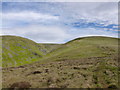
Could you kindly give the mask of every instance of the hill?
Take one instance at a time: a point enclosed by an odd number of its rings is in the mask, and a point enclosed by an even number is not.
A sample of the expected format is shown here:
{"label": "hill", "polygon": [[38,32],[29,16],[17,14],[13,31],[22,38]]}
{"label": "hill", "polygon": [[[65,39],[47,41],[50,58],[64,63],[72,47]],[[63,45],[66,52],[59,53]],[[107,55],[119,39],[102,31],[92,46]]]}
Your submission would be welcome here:
{"label": "hill", "polygon": [[2,57],[3,67],[19,66],[22,65],[30,63],[35,61],[43,57],[47,52],[47,50],[44,45],[35,43],[34,41],[24,38],[16,36],[2,36]]}
{"label": "hill", "polygon": [[38,61],[42,59],[42,61],[46,59],[47,58],[52,58],[49,60],[58,60],[71,59],[75,59],[91,57],[100,57],[100,56],[104,57],[110,55],[114,54],[112,53],[117,53],[118,47],[117,49],[118,43],[116,38],[102,37],[92,37],[78,38],[74,40],[68,42],[62,45],[58,44],[39,44],[34,42],[34,41],[24,38],[16,36],[2,36],[2,53],[3,67],[19,66],[22,65],[28,64],[33,62]]}
{"label": "hill", "polygon": [[8,36],[2,36],[2,57],[3,67],[10,67],[23,65],[27,64],[37,61],[39,61],[37,60],[43,58],[43,56],[52,51],[56,48],[58,48],[56,47],[61,45],[55,44],[39,44],[33,41],[22,37],[16,36],[12,36],[6,35]]}
{"label": "hill", "polygon": [[99,57],[108,57],[114,54],[117,54],[118,52],[118,39],[116,38],[105,37],[97,36],[98,37],[93,36],[95,37],[91,37],[79,38],[75,39],[64,44],[59,48],[58,47],[55,51],[54,49],[54,52],[48,53],[47,56],[50,57],[51,60],[65,60],[69,59],[67,60],[73,59],[71,60],[76,59],[86,58]]}
{"label": "hill", "polygon": [[[118,40],[120,39],[115,38],[96,36],[97,37],[92,37],[78,38],[61,45],[53,44],[38,44],[30,40],[24,38],[18,37],[17,41],[15,36],[15,41],[11,35],[7,41],[8,36],[4,36],[7,38],[3,38],[3,44],[4,49],[7,45],[11,44],[10,46],[19,42],[21,43],[20,40],[27,40],[23,43],[25,44],[35,52],[35,51],[41,55],[41,57],[35,56],[35,62],[34,60],[28,64],[26,63],[22,63],[21,65],[23,66],[13,67],[3,68],[3,87],[6,88],[16,85],[18,85],[14,83],[26,82],[29,83],[31,88],[118,88],[118,73],[119,75],[118,66]],[[10,63],[5,60],[8,60],[3,58],[6,62],[4,63]],[[19,62],[19,60],[14,59],[14,61]],[[25,50],[26,53],[30,52],[29,50],[28,52],[24,49],[21,50]],[[4,41],[9,42],[8,44],[4,44],[6,42]],[[30,53],[27,58],[32,55]],[[17,48],[16,49],[12,49],[12,51],[16,50]],[[10,41],[10,37],[11,39],[12,37],[11,42]],[[5,49],[3,53],[4,53],[6,49]],[[6,57],[9,57],[6,55],[5,53]],[[25,54],[25,56],[23,58],[27,56]],[[24,62],[24,60],[20,61],[22,62],[23,61]],[[16,53],[18,53],[17,50]],[[32,44],[29,43],[34,43]],[[8,50],[7,53],[9,52]]]}

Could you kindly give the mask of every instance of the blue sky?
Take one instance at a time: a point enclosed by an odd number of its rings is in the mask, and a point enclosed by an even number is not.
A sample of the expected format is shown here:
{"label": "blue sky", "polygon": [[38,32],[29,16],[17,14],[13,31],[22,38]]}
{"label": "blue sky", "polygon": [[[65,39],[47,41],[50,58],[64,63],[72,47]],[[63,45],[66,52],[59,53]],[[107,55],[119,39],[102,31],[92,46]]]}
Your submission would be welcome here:
{"label": "blue sky", "polygon": [[25,37],[33,40],[40,43],[64,43],[72,39],[80,37],[91,36],[101,36],[118,37],[118,3],[116,2],[3,2],[2,5],[2,35],[13,35]]}

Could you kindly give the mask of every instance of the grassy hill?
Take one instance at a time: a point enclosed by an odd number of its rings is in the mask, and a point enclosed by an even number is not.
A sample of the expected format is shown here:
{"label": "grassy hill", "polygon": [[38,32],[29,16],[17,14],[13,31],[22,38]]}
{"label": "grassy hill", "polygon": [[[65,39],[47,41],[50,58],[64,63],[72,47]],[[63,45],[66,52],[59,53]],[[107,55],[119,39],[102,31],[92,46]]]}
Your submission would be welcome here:
{"label": "grassy hill", "polygon": [[[23,82],[28,82],[31,86],[29,87],[34,88],[115,88],[119,86],[118,83],[118,72],[119,74],[118,67],[118,40],[120,39],[114,38],[97,36],[91,37],[78,38],[68,42],[64,44],[38,44],[30,40],[24,38],[12,36],[3,36],[3,66],[7,67],[9,68],[3,68],[3,87],[11,87],[12,84]],[[10,67],[6,65],[16,66],[18,66],[19,67]],[[34,56],[33,60],[28,58],[32,56],[33,58]],[[21,53],[20,51],[24,51],[26,53]],[[33,52],[37,53],[37,55],[32,53]],[[29,59],[29,60],[26,63],[26,59]],[[17,65],[13,62],[19,63]],[[7,54],[10,53],[11,55]],[[27,48],[22,48],[25,47]],[[31,49],[33,50],[28,50]],[[14,52],[16,53],[11,53]],[[12,55],[13,57],[10,56]]]}
{"label": "grassy hill", "polygon": [[22,65],[31,63],[36,61],[43,60],[51,58],[50,60],[57,60],[74,59],[84,58],[93,57],[103,57],[117,53],[118,47],[118,43],[116,38],[102,37],[94,37],[78,38],[69,42],[66,43],[62,45],[58,44],[39,44],[34,42],[34,41],[24,38],[16,36],[2,36],[2,53],[3,67],[19,66]]}
{"label": "grassy hill", "polygon": [[49,44],[51,43],[47,44],[43,43],[42,44],[40,43],[39,45],[42,45],[44,50],[46,51],[46,55],[47,54],[53,51],[62,46],[61,44]]}
{"label": "grassy hill", "polygon": [[52,52],[47,54],[46,56],[49,60],[49,58],[52,60],[68,60],[73,59],[71,60],[76,59],[86,58],[99,57],[108,57],[114,54],[117,54],[118,52],[118,40],[117,38],[103,37],[87,37],[83,38],[78,38],[68,42],[62,45],[60,45],[62,46],[58,48]]}
{"label": "grassy hill", "polygon": [[56,47],[60,45],[56,44],[39,44],[34,42],[34,41],[24,38],[16,36],[2,36],[2,63],[3,67],[7,67],[18,66],[31,63],[37,61],[39,60],[37,59],[40,59],[49,52],[53,50],[55,49],[53,48],[58,48]]}
{"label": "grassy hill", "polygon": [[16,36],[2,36],[2,63],[3,67],[5,67],[18,66],[30,63],[36,61],[41,58],[48,52],[47,48],[45,48],[45,46],[41,44],[38,44],[31,40],[24,38]]}

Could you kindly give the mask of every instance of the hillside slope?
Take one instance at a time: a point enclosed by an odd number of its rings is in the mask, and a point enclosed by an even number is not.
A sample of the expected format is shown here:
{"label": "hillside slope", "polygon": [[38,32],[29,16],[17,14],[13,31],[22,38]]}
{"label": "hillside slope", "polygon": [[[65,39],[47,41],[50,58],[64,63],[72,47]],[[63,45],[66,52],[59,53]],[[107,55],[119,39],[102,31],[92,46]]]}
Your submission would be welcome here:
{"label": "hillside slope", "polygon": [[107,37],[95,36],[97,37],[92,37],[78,38],[64,44],[63,45],[52,52],[47,54],[46,57],[48,57],[49,60],[65,60],[69,59],[67,60],[73,59],[71,60],[76,59],[86,58],[97,57],[108,57],[114,54],[117,54],[118,52],[118,40],[117,38],[113,38]]}
{"label": "hillside slope", "polygon": [[[42,55],[42,58],[38,57],[35,63],[31,62],[33,63],[25,65],[19,67],[3,68],[3,88],[9,88],[16,83],[24,82],[28,82],[31,85],[30,88],[118,88],[118,79],[119,81],[118,74],[120,73],[118,65],[118,40],[120,40],[116,38],[104,37],[86,37],[84,38],[78,38],[76,39],[61,45],[55,45],[55,49],[53,45],[42,46],[43,51],[40,50],[40,55]],[[44,49],[47,53],[43,53]],[[43,44],[38,44],[41,45],[45,45]]]}
{"label": "hillside slope", "polygon": [[47,44],[43,43],[39,43],[39,45],[41,45],[44,51],[45,50],[47,55],[48,53],[52,52],[58,48],[62,47],[62,44],[53,44],[47,43],[49,44],[45,43]]}
{"label": "hillside slope", "polygon": [[43,46],[41,45],[39,45],[33,41],[28,39],[16,36],[2,36],[2,59],[3,67],[18,66],[30,63],[34,61],[36,61],[36,59],[41,58],[42,58],[45,53],[45,50],[42,49]]}
{"label": "hillside slope", "polygon": [[16,36],[2,36],[2,63],[3,67],[10,67],[23,65],[28,64],[34,62],[39,60],[37,59],[40,59],[44,57],[44,55],[45,55],[50,52],[57,48],[57,47],[61,45],[55,44],[39,44],[31,40],[24,38]]}
{"label": "hillside slope", "polygon": [[92,37],[78,38],[69,42],[59,45],[61,44],[39,44],[32,41],[31,40],[20,37],[14,36],[3,36],[2,39],[2,53],[3,67],[18,66],[42,60],[43,61],[47,60],[48,61],[47,59],[52,60],[58,60],[75,59],[83,58],[94,57],[105,57],[114,54],[118,52],[118,39],[114,38],[106,37]]}

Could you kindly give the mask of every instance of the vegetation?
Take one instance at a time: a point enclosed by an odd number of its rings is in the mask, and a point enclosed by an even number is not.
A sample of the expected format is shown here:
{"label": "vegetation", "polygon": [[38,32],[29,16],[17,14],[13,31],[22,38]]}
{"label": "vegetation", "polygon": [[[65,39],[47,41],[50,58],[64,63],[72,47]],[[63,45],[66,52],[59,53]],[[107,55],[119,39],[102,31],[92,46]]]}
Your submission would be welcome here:
{"label": "vegetation", "polygon": [[[78,38],[64,44],[39,44],[27,39],[21,37],[13,36],[2,36],[3,43],[2,45],[3,53],[2,51],[3,57],[3,61],[2,63],[4,68],[3,69],[3,88],[15,87],[15,85],[20,88],[20,86],[28,86],[31,88],[117,88],[119,87],[118,82],[118,76],[119,72],[118,63],[118,43],[119,39],[115,38],[105,37],[95,36],[97,37],[92,37]],[[21,82],[25,82],[25,85],[21,84]]]}
{"label": "vegetation", "polygon": [[3,67],[7,67],[18,66],[31,63],[37,61],[42,58],[43,58],[43,57],[46,53],[50,51],[51,50],[49,50],[47,45],[39,44],[38,44],[31,40],[24,38],[16,36],[2,36],[2,63]]}

